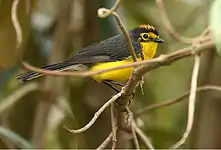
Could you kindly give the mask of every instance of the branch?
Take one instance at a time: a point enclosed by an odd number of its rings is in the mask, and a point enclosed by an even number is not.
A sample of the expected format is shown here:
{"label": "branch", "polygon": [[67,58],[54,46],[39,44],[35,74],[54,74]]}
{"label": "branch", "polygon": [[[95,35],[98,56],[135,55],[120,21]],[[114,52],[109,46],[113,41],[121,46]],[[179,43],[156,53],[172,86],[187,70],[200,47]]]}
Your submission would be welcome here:
{"label": "branch", "polygon": [[201,34],[201,36],[208,36],[206,35],[210,34],[210,26],[209,26],[205,29],[204,30]]}
{"label": "branch", "polygon": [[[142,115],[147,112],[150,111],[160,108],[165,107],[167,107],[180,102],[185,99],[185,98],[189,96],[190,92],[190,91],[186,92],[184,94],[177,98],[170,100],[163,101],[155,104],[153,104],[142,109],[137,111],[135,114],[136,117]],[[221,92],[221,87],[213,85],[207,85],[205,86],[199,87],[195,90],[198,92],[202,92],[211,90],[212,91],[217,91]]]}
{"label": "branch", "polygon": [[107,146],[111,140],[113,135],[112,136],[112,131],[108,136],[97,149],[96,147],[96,150],[101,150],[105,148]]}
{"label": "branch", "polygon": [[115,113],[115,107],[114,103],[111,103],[111,119],[112,133],[112,150],[116,149],[117,139],[116,133],[117,131],[116,127],[117,123],[116,119],[117,120]]}
{"label": "branch", "polygon": [[100,12],[100,8],[98,11],[98,16],[101,18],[105,18],[110,15],[114,13],[118,7],[120,3],[121,0],[116,0],[113,6],[112,5],[112,9],[111,7],[107,12]]}
{"label": "branch", "polygon": [[136,150],[139,150],[140,148],[140,147],[136,133],[135,129],[133,123],[134,125],[133,121],[134,123],[134,120],[131,120],[131,128],[133,139],[135,146]]}
{"label": "branch", "polygon": [[69,132],[77,134],[77,133],[81,133],[89,129],[95,122],[106,108],[109,106],[120,97],[121,97],[124,91],[125,90],[120,90],[122,91],[112,97],[109,101],[108,101],[95,113],[93,118],[88,122],[90,123],[88,123],[83,127],[79,129],[75,130],[74,129],[70,129],[64,125],[65,129],[67,129]]}
{"label": "branch", "polygon": [[[175,61],[182,58],[193,55],[198,54],[203,51],[211,49],[210,48],[210,46],[213,46],[213,42],[210,42],[206,44],[205,43],[198,47],[190,47],[173,53],[166,55],[161,56],[157,58],[157,62],[156,59],[153,59],[153,61],[155,60],[156,62],[154,63],[150,63],[150,64],[146,66],[142,66],[135,68],[134,73],[133,71],[132,76],[127,83],[124,89],[125,89],[125,95],[131,95],[136,87],[137,85],[137,84],[143,75],[151,70],[156,68],[162,66],[170,64]],[[125,98],[128,99],[128,97]]]}
{"label": "branch", "polygon": [[21,0],[14,0],[12,4],[11,13],[11,20],[13,25],[16,32],[16,43],[17,41],[16,46],[16,48],[20,48],[23,40],[23,36],[20,24],[18,18],[17,11],[18,5],[20,1]]}
{"label": "branch", "polygon": [[133,122],[133,126],[136,132],[141,139],[145,145],[147,147],[152,150],[154,150],[154,148],[150,141],[140,128],[139,128],[135,122],[133,120],[132,124]]}
{"label": "branch", "polygon": [[108,14],[112,14],[115,18],[117,22],[117,23],[119,26],[127,42],[129,50],[130,53],[134,62],[138,61],[137,60],[136,54],[131,40],[130,37],[130,36],[127,31],[121,20],[119,16],[116,12],[112,12],[109,10],[105,8],[101,8],[99,9],[98,10],[98,16],[102,18]]}
{"label": "branch", "polygon": [[129,118],[131,129],[132,134],[134,143],[135,145],[136,150],[139,150],[140,148],[140,147],[137,137],[134,125],[135,123],[134,119],[133,118],[133,114],[128,107],[126,107],[129,117]]}
{"label": "branch", "polygon": [[188,120],[186,129],[182,137],[176,144],[172,146],[172,149],[175,149],[179,147],[184,144],[190,133],[192,129],[194,118],[195,104],[196,98],[196,94],[197,84],[198,76],[200,65],[200,57],[201,56],[197,55],[193,58],[195,59],[194,64],[192,76],[191,82],[191,86],[189,98],[188,115]]}

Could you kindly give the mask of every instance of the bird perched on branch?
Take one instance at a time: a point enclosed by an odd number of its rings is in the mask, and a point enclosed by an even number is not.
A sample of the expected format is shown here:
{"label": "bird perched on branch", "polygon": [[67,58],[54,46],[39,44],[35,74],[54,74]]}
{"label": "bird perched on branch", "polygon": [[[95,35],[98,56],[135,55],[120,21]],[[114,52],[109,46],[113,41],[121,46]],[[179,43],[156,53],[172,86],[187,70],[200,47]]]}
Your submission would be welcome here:
{"label": "bird perched on branch", "polygon": [[[130,55],[128,44],[123,34],[119,34],[105,40],[88,46],[84,48],[76,54],[70,57],[66,60],[62,62],[50,65],[43,67],[43,69],[48,70],[70,71],[89,70],[95,71],[100,70],[106,69],[111,67],[115,67],[127,64],[134,62],[133,61],[131,54]],[[137,58],[137,61],[147,60],[153,58],[157,49],[158,43],[164,43],[164,41],[160,38],[157,30],[154,26],[148,25],[141,25],[136,28],[132,29],[129,33]],[[129,79],[133,69],[133,67],[129,67],[131,68],[126,68],[115,70],[110,71],[95,75],[92,76],[93,79],[99,82],[104,83],[112,88],[116,90],[111,84],[115,84],[122,85],[121,83]],[[40,73],[32,72],[28,72],[17,76],[17,80],[26,81],[45,75]]]}

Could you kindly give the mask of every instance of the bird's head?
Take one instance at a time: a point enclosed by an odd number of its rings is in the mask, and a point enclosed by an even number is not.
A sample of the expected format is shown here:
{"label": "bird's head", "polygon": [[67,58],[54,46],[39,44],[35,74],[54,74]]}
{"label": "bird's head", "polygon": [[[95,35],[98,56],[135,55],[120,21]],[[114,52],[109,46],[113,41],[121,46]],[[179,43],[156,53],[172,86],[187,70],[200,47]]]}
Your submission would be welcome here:
{"label": "bird's head", "polygon": [[164,43],[164,40],[160,38],[159,37],[158,31],[157,30],[154,26],[142,24],[143,25],[140,25],[136,28],[132,30],[131,30],[130,34],[132,39],[136,41],[138,41],[142,43],[152,42],[157,43]]}

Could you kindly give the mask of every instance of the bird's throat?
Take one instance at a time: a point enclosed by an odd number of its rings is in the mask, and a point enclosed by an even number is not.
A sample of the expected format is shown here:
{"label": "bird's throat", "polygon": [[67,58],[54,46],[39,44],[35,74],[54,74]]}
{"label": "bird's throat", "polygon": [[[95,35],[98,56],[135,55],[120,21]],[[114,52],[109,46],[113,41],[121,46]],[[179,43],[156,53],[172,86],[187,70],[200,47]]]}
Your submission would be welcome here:
{"label": "bird's throat", "polygon": [[154,42],[143,42],[141,43],[142,49],[142,50],[144,57],[145,60],[152,59],[154,56],[155,55],[158,44]]}

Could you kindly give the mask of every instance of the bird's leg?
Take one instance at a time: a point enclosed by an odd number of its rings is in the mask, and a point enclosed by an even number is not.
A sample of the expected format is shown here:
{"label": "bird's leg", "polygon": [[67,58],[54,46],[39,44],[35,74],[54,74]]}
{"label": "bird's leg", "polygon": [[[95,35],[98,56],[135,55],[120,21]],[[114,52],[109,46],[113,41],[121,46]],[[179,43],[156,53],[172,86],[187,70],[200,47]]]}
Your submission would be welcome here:
{"label": "bird's leg", "polygon": [[108,82],[122,87],[126,85],[125,84],[118,82],[110,80],[105,80]]}
{"label": "bird's leg", "polygon": [[104,81],[101,83],[103,83],[118,93],[120,92],[120,91],[109,83],[109,81]]}
{"label": "bird's leg", "polygon": [[142,51],[141,54],[141,59],[144,60],[144,55]]}
{"label": "bird's leg", "polygon": [[[106,80],[102,82],[105,82],[103,83],[107,85],[113,89],[117,92],[119,93],[120,91],[111,85],[110,83],[123,87],[125,86],[125,84],[118,82],[110,80]],[[129,100],[129,105],[131,102],[131,100],[135,98],[135,92],[133,92],[132,96]]]}
{"label": "bird's leg", "polygon": [[[110,80],[106,80],[101,83],[103,83],[118,93],[120,92],[118,89],[111,85],[111,83],[114,84],[118,85],[122,87],[126,85],[125,84]],[[135,98],[135,92],[133,92],[132,96],[129,100],[129,104],[131,104],[131,100]]]}

